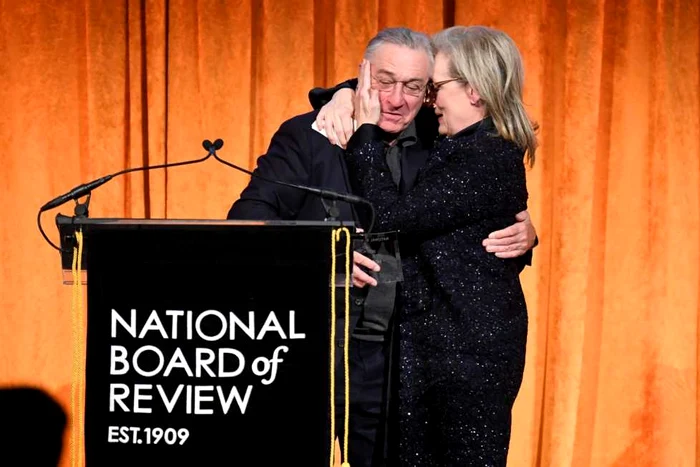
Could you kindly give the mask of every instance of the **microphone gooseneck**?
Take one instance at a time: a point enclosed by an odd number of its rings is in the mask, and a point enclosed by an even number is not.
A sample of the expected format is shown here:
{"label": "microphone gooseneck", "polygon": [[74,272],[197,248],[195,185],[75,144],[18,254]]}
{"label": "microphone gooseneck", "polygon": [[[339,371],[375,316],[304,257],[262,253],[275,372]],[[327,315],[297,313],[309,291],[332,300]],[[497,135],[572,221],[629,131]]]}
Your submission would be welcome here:
{"label": "microphone gooseneck", "polygon": [[37,218],[38,227],[42,235],[51,246],[60,251],[63,250],[48,239],[41,225],[41,216],[43,212],[58,207],[71,200],[77,200],[83,196],[90,195],[91,191],[106,183],[115,177],[132,172],[174,167],[202,162],[213,156],[219,162],[234,169],[267,182],[289,187],[307,192],[325,199],[342,201],[353,204],[363,204],[369,207],[371,214],[368,233],[372,232],[375,216],[374,208],[369,201],[356,195],[291,183],[266,178],[220,158],[215,152],[224,146],[224,141],[219,138],[212,142],[206,138],[202,143],[202,147],[207,151],[207,155],[202,158],[180,162],[169,163],[125,169],[78,186],[44,204],[39,210]]}

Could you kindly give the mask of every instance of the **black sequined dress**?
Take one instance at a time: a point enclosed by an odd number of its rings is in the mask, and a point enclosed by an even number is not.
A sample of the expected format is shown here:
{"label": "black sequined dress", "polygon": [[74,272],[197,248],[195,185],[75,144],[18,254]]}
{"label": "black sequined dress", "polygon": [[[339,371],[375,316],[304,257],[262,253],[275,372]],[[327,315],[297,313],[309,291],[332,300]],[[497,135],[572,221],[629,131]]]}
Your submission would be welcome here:
{"label": "black sequined dress", "polygon": [[404,279],[399,298],[399,455],[402,466],[505,466],[510,437],[511,409],[522,381],[527,333],[527,310],[519,278],[519,268],[515,260],[500,259],[485,250],[481,243],[490,232],[512,225],[515,214],[527,208],[527,193],[522,149],[498,136],[488,117],[437,145],[410,192],[400,195],[385,161],[380,129],[373,125],[362,125],[351,139],[346,156],[355,193],[367,198],[375,205],[377,216],[375,231],[400,230]]}

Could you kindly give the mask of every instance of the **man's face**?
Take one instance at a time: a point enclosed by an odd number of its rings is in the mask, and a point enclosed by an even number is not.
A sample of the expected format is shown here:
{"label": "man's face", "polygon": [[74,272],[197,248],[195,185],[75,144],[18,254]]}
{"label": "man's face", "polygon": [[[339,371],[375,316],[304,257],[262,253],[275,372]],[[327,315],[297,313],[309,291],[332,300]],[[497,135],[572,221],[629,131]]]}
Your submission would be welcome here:
{"label": "man's face", "polygon": [[430,75],[429,60],[425,52],[393,44],[384,44],[377,49],[369,59],[371,65],[372,83],[373,88],[379,90],[379,97],[381,105],[381,116],[377,126],[390,133],[398,133],[402,131],[413,121],[421,107],[424,97],[424,91]]}

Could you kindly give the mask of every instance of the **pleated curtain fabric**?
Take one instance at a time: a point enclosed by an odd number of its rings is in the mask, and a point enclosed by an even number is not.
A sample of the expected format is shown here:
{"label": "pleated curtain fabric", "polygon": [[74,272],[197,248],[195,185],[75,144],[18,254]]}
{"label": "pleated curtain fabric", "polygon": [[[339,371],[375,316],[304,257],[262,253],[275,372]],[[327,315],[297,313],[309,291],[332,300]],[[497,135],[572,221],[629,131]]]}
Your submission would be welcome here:
{"label": "pleated curtain fabric", "polygon": [[[251,169],[283,120],[310,110],[306,92],[314,86],[327,86],[356,75],[364,46],[381,27],[403,25],[430,33],[455,24],[483,24],[503,29],[518,43],[526,64],[526,108],[540,125],[538,163],[528,172],[529,208],[540,239],[532,265],[521,274],[531,317],[525,378],[515,407],[509,466],[694,466],[698,465],[698,320],[700,313],[700,9],[696,0],[542,0],[537,2],[400,0],[140,0],[104,1],[0,0],[0,284],[0,385],[34,385],[45,389],[68,409],[71,395],[71,288],[61,285],[59,258],[36,231],[37,207],[76,185],[125,168],[202,157],[201,140],[225,139],[220,156]],[[92,194],[91,217],[222,219],[247,182],[247,176],[211,162],[115,179]],[[55,241],[54,210],[44,216],[44,226]],[[61,466],[72,465],[67,448]],[[55,210],[72,215],[71,205]]]}

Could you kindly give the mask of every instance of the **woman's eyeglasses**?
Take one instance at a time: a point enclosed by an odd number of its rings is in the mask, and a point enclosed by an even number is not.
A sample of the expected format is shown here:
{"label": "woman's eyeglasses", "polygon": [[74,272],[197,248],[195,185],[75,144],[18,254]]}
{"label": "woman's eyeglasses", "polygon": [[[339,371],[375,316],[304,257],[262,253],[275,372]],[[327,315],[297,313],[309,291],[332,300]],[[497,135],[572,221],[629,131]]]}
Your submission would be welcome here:
{"label": "woman's eyeglasses", "polygon": [[430,81],[427,83],[425,96],[424,101],[424,105],[428,106],[432,106],[435,102],[437,94],[441,87],[448,83],[455,81],[464,81],[460,78],[452,78],[450,79],[444,80],[436,82]]}

